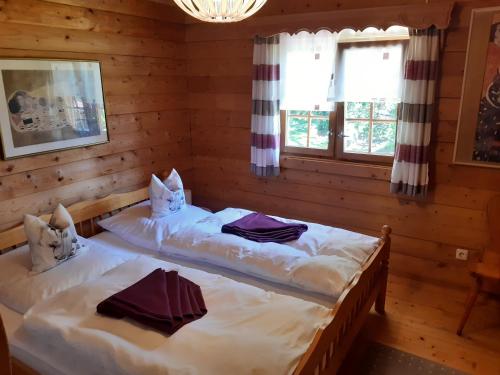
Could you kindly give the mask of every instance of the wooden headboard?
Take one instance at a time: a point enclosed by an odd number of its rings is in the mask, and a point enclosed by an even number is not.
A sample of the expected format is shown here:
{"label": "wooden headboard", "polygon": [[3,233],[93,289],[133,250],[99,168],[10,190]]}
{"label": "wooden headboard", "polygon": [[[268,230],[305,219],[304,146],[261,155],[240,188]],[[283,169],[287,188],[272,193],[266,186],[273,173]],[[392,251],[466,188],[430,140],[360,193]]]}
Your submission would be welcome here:
{"label": "wooden headboard", "polygon": [[[147,186],[146,187],[131,192],[114,194],[98,199],[79,202],[67,208],[72,217],[77,229],[78,233],[83,236],[93,236],[98,230],[95,220],[100,220],[105,215],[111,215],[136,203],[149,199]],[[23,224],[0,233],[0,253],[21,245],[27,242]],[[50,221],[51,213],[40,216],[41,220]]]}
{"label": "wooden headboard", "polygon": [[[78,233],[86,238],[95,235],[99,230],[98,226],[95,224],[95,220],[101,220],[104,215],[110,216],[130,206],[143,201],[149,199],[148,186],[137,190],[124,193],[111,194],[103,198],[78,202],[68,207],[67,208],[72,217]],[[27,240],[24,229],[24,225],[17,226],[0,233],[0,254],[6,251],[24,244],[28,241]],[[185,189],[186,202],[191,205],[192,195],[191,190]],[[39,217],[46,222],[50,221],[51,214],[46,214]]]}

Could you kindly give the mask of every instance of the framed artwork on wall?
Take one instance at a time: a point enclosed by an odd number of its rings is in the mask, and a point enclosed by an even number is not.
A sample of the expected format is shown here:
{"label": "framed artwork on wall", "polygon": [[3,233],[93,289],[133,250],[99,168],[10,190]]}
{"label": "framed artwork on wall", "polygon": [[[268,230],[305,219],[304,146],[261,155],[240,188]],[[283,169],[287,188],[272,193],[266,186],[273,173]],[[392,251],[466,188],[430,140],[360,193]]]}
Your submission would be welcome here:
{"label": "framed artwork on wall", "polygon": [[23,59],[0,59],[0,130],[3,158],[9,159],[73,148],[105,143],[109,142],[104,99],[101,76],[100,63],[95,61],[44,60]]}
{"label": "framed artwork on wall", "polygon": [[461,164],[500,168],[500,7],[492,7],[472,10],[466,61],[458,126],[454,154],[454,160],[455,164]]}

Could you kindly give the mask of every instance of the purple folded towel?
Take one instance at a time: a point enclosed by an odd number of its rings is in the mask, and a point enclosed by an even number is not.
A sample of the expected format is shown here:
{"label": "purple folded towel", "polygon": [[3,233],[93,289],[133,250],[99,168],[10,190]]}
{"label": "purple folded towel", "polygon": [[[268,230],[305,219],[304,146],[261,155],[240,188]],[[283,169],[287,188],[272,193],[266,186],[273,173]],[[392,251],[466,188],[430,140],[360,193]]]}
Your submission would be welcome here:
{"label": "purple folded towel", "polygon": [[115,318],[129,318],[147,326],[151,327],[169,335],[173,334],[183,326],[204,316],[207,311],[200,287],[196,284],[178,275],[176,271],[167,272],[161,269],[157,269],[133,285],[115,294],[98,304],[96,312]]}
{"label": "purple folded towel", "polygon": [[223,225],[221,231],[224,233],[232,234],[257,242],[272,242],[283,243],[299,239],[302,234],[308,229],[307,225],[294,223],[285,223],[260,213],[251,213],[231,223]]}

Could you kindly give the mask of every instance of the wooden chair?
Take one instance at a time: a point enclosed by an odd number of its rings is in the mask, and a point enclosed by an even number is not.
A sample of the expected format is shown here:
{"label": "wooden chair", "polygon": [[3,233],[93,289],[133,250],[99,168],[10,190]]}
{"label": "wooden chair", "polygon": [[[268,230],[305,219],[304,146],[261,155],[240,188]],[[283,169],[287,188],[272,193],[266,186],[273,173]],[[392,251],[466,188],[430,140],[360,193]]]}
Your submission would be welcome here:
{"label": "wooden chair", "polygon": [[471,274],[474,279],[474,283],[467,300],[464,314],[460,322],[456,333],[461,336],[464,327],[468,319],[485,280],[500,281],[500,195],[494,197],[489,201],[487,209],[487,216],[490,241],[488,247],[486,248],[481,261],[474,265],[471,269]]}

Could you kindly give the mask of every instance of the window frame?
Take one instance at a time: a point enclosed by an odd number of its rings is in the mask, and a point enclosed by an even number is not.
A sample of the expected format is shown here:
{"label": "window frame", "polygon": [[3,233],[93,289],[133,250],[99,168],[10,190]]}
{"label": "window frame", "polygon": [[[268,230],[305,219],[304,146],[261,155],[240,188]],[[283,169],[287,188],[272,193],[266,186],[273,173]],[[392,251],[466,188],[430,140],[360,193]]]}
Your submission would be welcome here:
{"label": "window frame", "polygon": [[[288,110],[280,110],[281,142],[281,151],[288,154],[301,155],[314,156],[327,157],[331,158],[334,152],[334,142],[335,128],[333,127],[334,123],[334,112],[330,111],[328,116],[329,124],[329,131],[328,135],[329,145],[327,149],[320,149],[304,147],[288,146],[286,144],[286,140],[287,120],[288,116],[287,114]],[[308,124],[310,130],[310,121],[311,117],[308,114]],[[314,111],[308,111],[309,113]]]}
{"label": "window frame", "polygon": [[[394,160],[394,155],[376,155],[378,154],[344,152],[344,148],[345,102],[338,102],[335,109],[337,113],[336,133],[334,138],[335,144],[335,152],[334,159],[349,161],[374,163],[379,164],[392,164]],[[403,56],[406,52],[406,49],[408,45],[408,38],[390,38],[392,39],[366,40],[339,41],[337,51],[339,59],[344,50],[354,46],[375,46],[399,44],[403,45]],[[396,126],[396,138],[399,128],[399,120],[400,102],[397,109]],[[371,119],[365,121],[370,121],[370,131],[372,131],[373,119],[372,112],[370,118]],[[373,104],[370,109],[373,110]]]}
{"label": "window frame", "polygon": [[[337,117],[336,115],[337,121],[336,127],[337,131],[335,137],[335,159],[339,160],[350,161],[367,162],[381,164],[389,164],[393,163],[394,155],[386,155],[357,152],[345,152],[344,147],[345,105],[344,101],[336,104]],[[370,119],[359,119],[362,121],[370,121],[370,132],[372,131],[373,123],[377,121],[373,117],[373,102],[371,105],[371,114]],[[400,104],[398,102],[396,122],[396,139],[399,125],[399,116]],[[389,120],[386,122],[394,122]]]}
{"label": "window frame", "polygon": [[[335,109],[329,112],[329,145],[328,150],[290,146],[286,146],[287,110],[280,110],[280,120],[281,134],[280,136],[281,152],[288,155],[311,156],[335,160],[355,162],[373,163],[374,164],[389,165],[393,163],[394,155],[382,155],[362,153],[358,153],[344,152],[343,145],[344,147],[344,110],[345,106],[344,102],[336,102]],[[396,120],[397,131],[399,124],[399,116],[400,104],[398,104],[398,116]],[[373,122],[373,118],[369,121]]]}
{"label": "window frame", "polygon": [[[344,152],[344,114],[345,102],[336,102],[334,109],[330,111],[329,120],[329,125],[330,129],[329,136],[329,146],[327,150],[301,147],[286,146],[287,110],[280,110],[281,146],[281,152],[288,155],[307,156],[312,156],[324,159],[383,165],[392,165],[395,155],[382,155],[363,153],[358,153]],[[395,37],[390,39],[368,40],[355,40],[339,41],[337,47],[337,52],[339,57],[343,50],[355,45],[360,46],[402,44],[405,52],[408,45],[408,37]],[[399,115],[401,104],[400,102],[397,109],[396,126],[396,138],[399,128]],[[373,124],[373,117],[369,121]]]}

